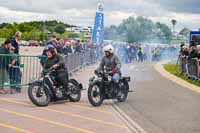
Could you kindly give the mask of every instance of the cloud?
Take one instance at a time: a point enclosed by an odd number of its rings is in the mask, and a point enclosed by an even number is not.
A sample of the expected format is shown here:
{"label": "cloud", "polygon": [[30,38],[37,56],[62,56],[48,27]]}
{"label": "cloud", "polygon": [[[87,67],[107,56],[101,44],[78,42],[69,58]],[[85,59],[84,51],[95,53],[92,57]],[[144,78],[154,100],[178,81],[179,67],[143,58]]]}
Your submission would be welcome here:
{"label": "cloud", "polygon": [[[198,29],[200,26],[199,16],[200,11],[198,6],[200,5],[200,0],[176,0],[172,1],[160,0],[100,0],[104,4],[105,12],[105,25],[108,26],[112,24],[119,24],[122,20],[127,18],[130,16],[144,16],[153,20],[154,21],[160,21],[167,24],[171,27],[171,19],[177,19],[178,23],[176,28],[180,29],[186,26],[187,27],[193,29]],[[51,20],[55,19],[67,23],[78,25],[89,26],[87,25],[93,26],[94,17],[97,4],[99,0],[77,0],[73,2],[70,0],[14,0],[16,1],[10,0],[0,0],[1,5],[0,6],[0,22],[12,22],[16,21],[18,22],[36,20]]]}
{"label": "cloud", "polygon": [[184,13],[189,13],[193,14],[193,13],[197,14],[200,13],[200,0],[148,0],[154,3],[156,3],[160,5],[161,7],[166,9],[167,10],[175,12]]}

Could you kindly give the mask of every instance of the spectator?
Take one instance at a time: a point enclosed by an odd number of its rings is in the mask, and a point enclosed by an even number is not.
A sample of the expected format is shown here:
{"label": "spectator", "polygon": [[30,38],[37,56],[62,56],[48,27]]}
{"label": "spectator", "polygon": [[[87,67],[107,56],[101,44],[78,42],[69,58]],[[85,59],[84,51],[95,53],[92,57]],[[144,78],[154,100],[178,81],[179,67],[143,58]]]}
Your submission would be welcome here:
{"label": "spectator", "polygon": [[[14,52],[15,48],[13,47],[12,47],[9,49],[11,56],[12,54],[11,58],[8,71],[9,71],[10,83],[10,84],[14,85],[12,84],[16,84],[20,85],[21,84],[21,80],[22,74],[19,67],[20,63],[20,61],[18,57]],[[18,92],[21,92],[21,87],[17,86],[11,86],[11,90],[14,89]]]}
{"label": "spectator", "polygon": [[57,46],[56,44],[57,51],[59,54],[63,54],[63,52],[64,40],[62,39],[57,39]]}
{"label": "spectator", "polygon": [[189,58],[188,56],[189,59],[196,58],[197,58],[198,51],[197,53],[196,47],[192,42],[190,45],[189,54]]}
{"label": "spectator", "polygon": [[143,62],[143,51],[141,47],[139,47],[138,52],[138,58],[139,56],[138,62],[141,62],[139,61]]}
{"label": "spectator", "polygon": [[14,38],[12,38],[11,43],[12,41],[12,45],[15,49],[14,53],[17,54],[19,54],[19,42],[21,38],[22,34],[21,32],[17,31],[15,34]]}
{"label": "spectator", "polygon": [[200,62],[200,45],[197,45],[197,57]]}
{"label": "spectator", "polygon": [[[7,70],[9,62],[9,57],[7,56],[0,56],[0,63],[1,61],[0,68],[0,86],[1,84],[0,89],[0,94],[4,94],[8,93],[4,90],[3,84],[6,82],[8,82],[8,68]],[[12,46],[12,44],[10,39],[7,39],[4,43],[0,48],[0,54],[9,54],[9,48],[13,47]]]}
{"label": "spectator", "polygon": [[75,45],[75,52],[77,53],[81,53],[83,49],[83,48],[80,43],[80,41],[79,39]]}
{"label": "spectator", "polygon": [[72,48],[73,50],[73,48],[70,43],[71,42],[67,41],[64,46],[63,49],[64,54],[67,55],[73,53]]}
{"label": "spectator", "polygon": [[182,45],[181,47],[180,54],[180,58],[179,56],[180,60],[180,68],[181,74],[184,73],[188,72],[187,71],[187,70],[186,66],[187,68],[186,63],[186,59],[188,58],[189,54],[189,52],[185,45]]}

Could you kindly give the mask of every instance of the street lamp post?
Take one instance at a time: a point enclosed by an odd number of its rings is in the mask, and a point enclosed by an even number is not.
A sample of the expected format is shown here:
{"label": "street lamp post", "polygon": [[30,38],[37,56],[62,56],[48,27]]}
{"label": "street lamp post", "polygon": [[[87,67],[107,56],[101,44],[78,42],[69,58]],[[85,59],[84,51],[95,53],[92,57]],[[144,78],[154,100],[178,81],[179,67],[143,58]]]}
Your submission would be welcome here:
{"label": "street lamp post", "polygon": [[171,20],[173,27],[173,33],[175,33],[175,25],[177,24],[177,20],[173,19]]}

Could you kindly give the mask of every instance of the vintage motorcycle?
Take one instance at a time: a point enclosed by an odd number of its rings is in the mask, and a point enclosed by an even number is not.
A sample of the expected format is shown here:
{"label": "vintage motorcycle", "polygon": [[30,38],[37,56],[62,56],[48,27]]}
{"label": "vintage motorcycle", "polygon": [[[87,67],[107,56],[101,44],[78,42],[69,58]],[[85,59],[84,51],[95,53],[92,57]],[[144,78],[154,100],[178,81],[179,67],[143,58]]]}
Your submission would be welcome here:
{"label": "vintage motorcycle", "polygon": [[78,83],[75,79],[69,79],[68,84],[68,89],[70,90],[65,90],[63,86],[58,83],[55,79],[54,73],[55,75],[55,69],[51,68],[48,72],[44,73],[42,73],[40,78],[36,80],[29,84],[28,93],[28,95],[33,104],[34,104],[41,107],[48,106],[49,103],[61,100],[68,100],[68,99],[72,102],[76,102],[80,101],[81,97],[81,90],[83,90],[82,84]]}
{"label": "vintage motorcycle", "polygon": [[130,77],[122,77],[119,82],[117,86],[116,85],[112,79],[112,72],[106,72],[103,71],[99,72],[95,72],[96,76],[92,77],[89,81],[88,96],[89,102],[94,106],[99,106],[102,104],[105,99],[116,99],[120,102],[124,102],[127,98],[128,97],[128,93],[132,91],[129,90],[129,86],[128,82],[130,82]]}

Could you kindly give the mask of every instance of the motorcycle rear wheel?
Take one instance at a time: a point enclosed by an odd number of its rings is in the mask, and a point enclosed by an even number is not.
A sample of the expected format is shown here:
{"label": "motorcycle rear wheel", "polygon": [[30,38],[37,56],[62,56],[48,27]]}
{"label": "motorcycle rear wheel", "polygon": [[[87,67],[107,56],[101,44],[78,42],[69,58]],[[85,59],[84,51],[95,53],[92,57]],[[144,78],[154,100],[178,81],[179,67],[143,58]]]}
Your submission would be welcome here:
{"label": "motorcycle rear wheel", "polygon": [[128,96],[129,88],[129,84],[127,82],[123,82],[124,84],[122,91],[121,89],[119,93],[121,93],[121,95],[117,98],[118,102],[125,102]]}

